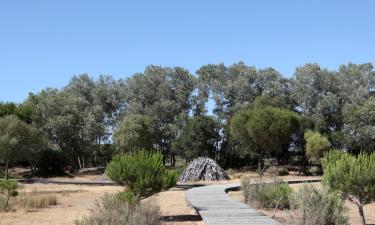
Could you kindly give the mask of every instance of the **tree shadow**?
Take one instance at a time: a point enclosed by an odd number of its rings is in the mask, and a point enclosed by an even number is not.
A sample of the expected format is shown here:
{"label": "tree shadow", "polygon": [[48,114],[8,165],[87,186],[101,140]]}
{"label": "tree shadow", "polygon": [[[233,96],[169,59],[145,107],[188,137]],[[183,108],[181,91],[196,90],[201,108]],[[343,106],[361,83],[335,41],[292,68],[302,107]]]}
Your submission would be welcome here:
{"label": "tree shadow", "polygon": [[202,221],[202,218],[198,215],[174,215],[170,216],[162,216],[161,219],[162,221],[167,222],[179,222],[196,221]]}

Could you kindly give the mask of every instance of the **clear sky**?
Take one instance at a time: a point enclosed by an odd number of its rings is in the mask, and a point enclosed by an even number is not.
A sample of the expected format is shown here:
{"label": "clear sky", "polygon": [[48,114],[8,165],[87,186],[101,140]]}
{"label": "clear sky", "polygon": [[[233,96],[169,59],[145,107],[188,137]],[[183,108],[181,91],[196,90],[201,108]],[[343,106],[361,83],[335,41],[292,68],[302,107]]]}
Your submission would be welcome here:
{"label": "clear sky", "polygon": [[308,62],[316,62],[330,69],[335,69],[340,65],[350,61],[356,63],[375,62],[375,1],[347,0],[226,0],[157,0],[141,1],[65,0],[61,1],[19,0],[1,0],[0,8],[0,101],[13,101],[20,102],[26,98],[29,92],[37,92],[46,87],[63,87],[74,74],[88,73],[94,77],[103,74],[111,75],[116,78],[125,77],[141,71],[149,64],[168,66],[182,66],[194,73],[202,64],[219,63],[231,64],[240,61],[259,67],[272,67],[289,77],[293,75],[295,67]]}

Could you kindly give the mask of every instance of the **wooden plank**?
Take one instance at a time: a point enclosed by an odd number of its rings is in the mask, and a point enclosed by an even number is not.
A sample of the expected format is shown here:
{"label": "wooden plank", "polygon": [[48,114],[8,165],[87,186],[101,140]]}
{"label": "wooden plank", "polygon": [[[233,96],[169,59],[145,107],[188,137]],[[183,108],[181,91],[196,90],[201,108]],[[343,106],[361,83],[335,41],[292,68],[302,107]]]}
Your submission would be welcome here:
{"label": "wooden plank", "polygon": [[279,222],[261,214],[247,205],[233,200],[227,196],[226,191],[228,189],[239,187],[239,184],[230,184],[228,185],[213,185],[193,188],[187,191],[186,196],[187,200],[191,206],[195,208],[201,216],[205,225],[277,225],[281,225]]}

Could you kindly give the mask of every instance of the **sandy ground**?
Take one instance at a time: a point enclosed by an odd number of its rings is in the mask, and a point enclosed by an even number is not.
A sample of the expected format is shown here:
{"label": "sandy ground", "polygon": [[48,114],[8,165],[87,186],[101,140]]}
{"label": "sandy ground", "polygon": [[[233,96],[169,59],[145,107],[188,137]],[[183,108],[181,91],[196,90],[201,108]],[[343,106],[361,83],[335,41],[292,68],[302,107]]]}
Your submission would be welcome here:
{"label": "sandy ground", "polygon": [[[346,201],[345,204],[348,208],[349,221],[351,225],[359,225],[360,218],[359,217],[358,210],[357,206],[349,201]],[[375,203],[371,203],[373,204],[366,205],[364,208],[366,220],[366,223],[370,225],[375,223]],[[278,210],[276,214],[276,219],[282,223],[286,225],[287,225],[285,222],[287,217],[285,212],[281,210]],[[244,199],[241,191],[234,191],[236,192],[231,192],[230,191],[229,196],[238,201],[244,202]],[[259,212],[264,214],[267,215],[272,216],[273,212],[273,210],[258,209]],[[304,184],[291,184],[290,186],[295,190],[297,190]],[[321,184],[319,183],[315,183],[312,185],[318,186],[316,187],[321,188]]]}
{"label": "sandy ground", "polygon": [[20,209],[16,209],[15,211],[4,214],[5,213],[0,214],[1,221],[0,225],[49,225],[53,224],[58,225],[69,225],[74,224],[74,220],[78,219],[85,215],[89,214],[89,209],[94,205],[96,200],[97,200],[106,193],[115,193],[123,189],[121,187],[109,186],[101,186],[97,187],[91,186],[69,185],[32,184],[23,185],[21,192],[33,192],[33,194],[42,193],[46,193],[55,194],[57,197],[58,205],[47,208],[34,211],[27,211]]}
{"label": "sandy ground", "polygon": [[159,205],[166,225],[203,225],[201,218],[195,211],[192,207],[189,206],[185,198],[185,194],[186,190],[182,189],[174,188],[167,191],[159,193],[152,197]]}
{"label": "sandy ground", "polygon": [[[95,186],[73,185],[30,184],[26,184],[21,188],[20,192],[32,192],[32,194],[42,194],[49,193],[57,196],[58,204],[45,209],[41,209],[34,211],[26,211],[22,209],[16,209],[15,211],[7,213],[0,213],[0,225],[70,225],[74,224],[74,220],[81,218],[90,213],[90,208],[92,208],[97,200],[106,193],[110,194],[123,190],[123,187],[113,186]],[[175,188],[170,190],[160,193],[152,197],[159,204],[161,212],[165,221],[164,225],[203,225],[202,221],[193,208],[188,205],[185,199],[185,190]]]}

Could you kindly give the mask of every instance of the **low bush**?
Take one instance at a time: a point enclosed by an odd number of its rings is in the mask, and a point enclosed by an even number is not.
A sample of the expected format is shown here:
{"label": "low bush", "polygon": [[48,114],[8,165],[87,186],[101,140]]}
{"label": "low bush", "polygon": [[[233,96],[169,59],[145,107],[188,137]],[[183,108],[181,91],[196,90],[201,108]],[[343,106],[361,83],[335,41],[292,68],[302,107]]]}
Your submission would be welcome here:
{"label": "low bush", "polygon": [[160,225],[160,211],[158,206],[154,202],[150,201],[139,203],[134,206],[135,207],[130,207],[127,202],[119,201],[118,196],[114,195],[105,195],[101,200],[96,203],[95,208],[91,210],[91,215],[85,217],[80,220],[75,221],[76,225],[139,225]]}
{"label": "low bush", "polygon": [[107,166],[106,172],[110,179],[124,186],[136,196],[139,198],[144,198],[163,190],[170,188],[176,184],[178,176],[178,172],[171,172],[166,170],[163,164],[163,157],[160,153],[143,151],[137,151],[139,152],[116,156]]}
{"label": "low bush", "polygon": [[251,183],[251,178],[242,178],[242,185],[243,193],[246,203],[250,204],[251,206],[256,208],[260,207],[267,208],[277,208],[281,209],[289,207],[289,196],[293,191],[288,184],[275,181],[271,183],[265,183],[261,181],[255,183]]}
{"label": "low bush", "polygon": [[52,205],[57,205],[57,199],[56,195],[52,195],[42,194],[44,195],[29,193],[25,193],[20,195],[17,199],[17,204],[20,208],[27,209],[27,210],[34,209],[47,208]]}
{"label": "low bush", "polygon": [[337,195],[333,193],[329,193],[326,191],[322,191],[316,188],[312,185],[308,185],[306,184],[300,189],[292,194],[289,199],[291,211],[289,213],[288,224],[295,225],[348,225],[347,209],[344,205],[344,203]]}

